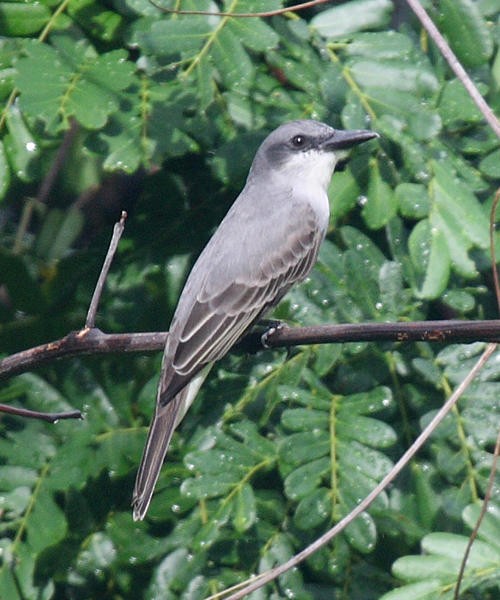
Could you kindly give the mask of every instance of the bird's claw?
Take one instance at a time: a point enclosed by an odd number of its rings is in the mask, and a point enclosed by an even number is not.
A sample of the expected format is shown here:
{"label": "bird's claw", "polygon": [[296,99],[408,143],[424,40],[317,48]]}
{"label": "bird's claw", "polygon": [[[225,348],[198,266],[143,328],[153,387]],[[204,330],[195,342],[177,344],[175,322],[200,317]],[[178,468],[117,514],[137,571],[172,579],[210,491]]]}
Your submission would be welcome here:
{"label": "bird's claw", "polygon": [[267,341],[269,336],[276,332],[277,330],[282,329],[289,326],[284,322],[279,320],[266,320],[266,324],[268,328],[261,336],[261,342],[264,348],[271,348]]}

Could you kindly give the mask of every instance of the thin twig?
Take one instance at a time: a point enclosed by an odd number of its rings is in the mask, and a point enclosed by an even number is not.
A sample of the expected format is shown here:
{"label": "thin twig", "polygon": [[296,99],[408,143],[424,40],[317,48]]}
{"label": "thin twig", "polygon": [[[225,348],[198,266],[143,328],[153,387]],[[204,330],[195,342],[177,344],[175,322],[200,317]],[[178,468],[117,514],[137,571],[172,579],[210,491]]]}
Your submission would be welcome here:
{"label": "thin twig", "polygon": [[70,118],[70,127],[66,131],[49,170],[45,176],[42,182],[37,195],[37,200],[42,203],[47,203],[51,191],[54,185],[58,175],[67,159],[67,156],[77,134],[79,130],[79,124],[74,118]]}
{"label": "thin twig", "polygon": [[345,529],[352,521],[365,511],[383,490],[391,483],[425,443],[462,395],[496,349],[496,344],[489,344],[481,356],[464,379],[406,452],[400,458],[390,471],[368,495],[345,517],[332,528],[287,562],[265,573],[261,574],[250,580],[249,585],[226,597],[224,592],[210,596],[207,600],[215,600],[223,597],[227,600],[237,600],[252,592],[273,580],[290,569],[296,566],[334,538],[339,533]]}
{"label": "thin twig", "polygon": [[155,2],[154,0],[149,0],[154,6],[163,12],[171,14],[184,15],[197,15],[223,17],[248,18],[266,18],[283,14],[295,12],[309,8],[329,2],[331,0],[312,0],[292,6],[274,10],[261,12],[243,13],[222,12],[212,11],[171,9],[163,7]]}
{"label": "thin twig", "polygon": [[46,413],[12,406],[4,404],[0,404],[0,412],[17,416],[21,416],[25,418],[32,418],[46,421],[51,423],[55,423],[60,420],[71,419],[84,419],[81,411],[77,410],[55,413]]}
{"label": "thin twig", "polygon": [[406,0],[408,4],[411,8],[440,51],[452,70],[459,79],[497,136],[500,138],[500,122],[480,93],[440,32],[418,0]]}
{"label": "thin twig", "polygon": [[99,278],[94,291],[87,315],[85,326],[86,329],[92,329],[95,325],[95,320],[99,302],[111,264],[113,259],[120,239],[123,232],[127,215],[126,211],[122,211],[120,220],[115,224],[112,237]]}
{"label": "thin twig", "polygon": [[487,488],[485,496],[483,500],[480,513],[474,528],[469,538],[465,552],[461,563],[453,598],[455,600],[459,600],[461,583],[463,579],[466,566],[474,541],[478,534],[480,526],[487,512],[488,507],[492,494],[494,488],[500,450],[500,432],[499,430],[497,437]]}
{"label": "thin twig", "polygon": [[25,236],[29,226],[35,204],[47,204],[51,192],[59,174],[67,158],[67,155],[73,143],[79,127],[77,121],[72,118],[70,127],[65,133],[62,141],[53,160],[49,170],[45,176],[41,184],[37,195],[35,199],[29,199],[24,208],[19,226],[17,230],[12,253],[17,254],[21,253]]}
{"label": "thin twig", "polygon": [[[464,576],[466,565],[474,542],[477,536],[481,524],[487,511],[488,505],[491,498],[495,478],[497,470],[498,458],[500,451],[500,430],[497,437],[494,453],[487,489],[481,507],[481,511],[474,528],[469,538],[461,563],[453,596],[454,600],[458,600],[460,595],[460,589]],[[497,305],[500,312],[500,289],[498,273],[496,265],[496,252],[495,235],[496,211],[498,203],[500,199],[500,190],[498,190],[495,195],[490,213],[490,253],[492,265],[492,271]]]}
{"label": "thin twig", "polygon": [[500,313],[500,288],[498,271],[496,265],[496,246],[495,242],[496,228],[496,212],[498,204],[500,200],[500,188],[495,194],[490,213],[490,254],[492,266],[492,271],[495,293],[497,302],[497,306]]}

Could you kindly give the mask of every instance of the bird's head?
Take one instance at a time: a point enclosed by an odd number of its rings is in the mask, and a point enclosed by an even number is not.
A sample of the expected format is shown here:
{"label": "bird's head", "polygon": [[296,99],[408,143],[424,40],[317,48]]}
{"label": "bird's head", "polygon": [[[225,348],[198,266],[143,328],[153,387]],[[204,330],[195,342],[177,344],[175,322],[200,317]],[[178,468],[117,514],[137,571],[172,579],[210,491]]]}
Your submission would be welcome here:
{"label": "bird's head", "polygon": [[298,120],[283,124],[271,133],[263,142],[257,152],[250,173],[251,177],[261,178],[266,176],[295,179],[299,177],[305,185],[320,186],[324,189],[327,188],[337,161],[344,155],[346,149],[374,138],[379,137],[376,132],[365,130],[338,130],[318,121],[310,120]]}

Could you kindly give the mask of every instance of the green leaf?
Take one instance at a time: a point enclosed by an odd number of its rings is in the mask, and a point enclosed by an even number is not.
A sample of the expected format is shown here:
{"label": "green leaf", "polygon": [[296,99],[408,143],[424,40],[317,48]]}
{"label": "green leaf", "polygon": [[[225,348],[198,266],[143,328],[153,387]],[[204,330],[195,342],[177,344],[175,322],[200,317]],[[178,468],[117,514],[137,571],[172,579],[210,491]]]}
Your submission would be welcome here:
{"label": "green leaf", "polygon": [[37,142],[34,136],[28,127],[17,103],[8,108],[6,112],[6,120],[7,128],[9,133],[4,139],[4,150],[13,172],[22,182],[31,182],[38,174],[38,163],[40,156],[40,150]]}
{"label": "green leaf", "polygon": [[358,183],[351,171],[347,169],[343,172],[338,173],[332,178],[329,190],[329,196],[331,200],[331,220],[334,223],[341,219],[351,211],[357,204],[361,191]]}
{"label": "green leaf", "polygon": [[286,437],[280,447],[280,458],[291,465],[300,465],[312,461],[329,453],[330,447],[330,439],[327,431],[317,429],[306,433],[296,433]]}
{"label": "green leaf", "polygon": [[42,490],[35,499],[33,511],[27,515],[27,541],[33,552],[37,553],[49,546],[56,544],[66,536],[67,527],[66,520],[62,511],[55,503],[50,494],[46,490]]}
{"label": "green leaf", "polygon": [[208,56],[204,56],[196,63],[195,74],[197,86],[196,89],[199,100],[200,112],[205,111],[214,99],[214,95],[216,90],[214,70]]}
{"label": "green leaf", "polygon": [[483,64],[491,57],[493,50],[493,43],[490,32],[480,13],[477,3],[470,0],[442,0],[439,5],[438,22],[441,30],[446,36],[454,52],[465,67],[476,67]]}
{"label": "green leaf", "polygon": [[73,0],[68,6],[68,14],[72,16],[89,34],[107,43],[120,41],[120,34],[124,24],[123,17],[119,14],[110,10],[105,10],[98,4],[91,0]]}
{"label": "green leaf", "polygon": [[432,472],[428,464],[423,464],[413,463],[411,468],[415,484],[415,498],[419,517],[424,527],[430,531],[435,521],[436,516],[441,507],[441,504],[434,491],[431,482]]}
{"label": "green leaf", "polygon": [[[188,548],[184,547],[180,547],[167,554],[154,570],[149,587],[146,591],[145,596],[146,600],[153,600],[159,598],[168,598],[174,596],[176,590],[183,589],[191,582],[195,581],[199,578],[196,575],[204,561],[205,553],[200,552],[194,556]],[[208,581],[205,587],[201,584],[199,590],[194,590],[198,597],[200,592],[205,597],[208,593]]]}
{"label": "green leaf", "polygon": [[[269,460],[270,461],[274,460],[276,453],[276,448],[273,442],[260,435],[256,424],[247,420],[243,420],[230,425],[231,432],[243,443],[238,446],[244,446],[253,453],[255,461]],[[228,448],[227,438],[223,438],[223,447]]]}
{"label": "green leaf", "polygon": [[465,276],[471,277],[476,275],[475,266],[467,254],[467,250],[475,246],[482,248],[488,248],[488,235],[489,227],[487,217],[475,197],[461,181],[455,178],[439,163],[433,163],[434,176],[430,188],[432,203],[430,218],[431,227],[440,231],[449,250],[449,254],[453,265],[458,272]]}
{"label": "green leaf", "polygon": [[[361,443],[355,440],[349,440],[345,435],[346,430],[341,430],[337,444],[339,456],[346,473],[351,473],[353,470],[356,474],[360,474],[377,481],[383,478],[390,470],[392,466],[392,462],[384,454]],[[388,440],[387,445],[392,445],[395,439],[386,433]],[[356,437],[356,432],[352,437]]]}
{"label": "green leaf", "polygon": [[397,204],[396,199],[391,188],[381,177],[379,169],[378,162],[372,161],[371,166],[367,200],[362,209],[362,214],[368,227],[374,229],[378,229],[383,226],[395,215],[397,208]]}
{"label": "green leaf", "polygon": [[407,585],[394,590],[383,595],[379,600],[434,600],[438,594],[441,595],[441,584],[439,580],[430,580]]}
{"label": "green leaf", "polygon": [[300,500],[313,492],[320,484],[322,480],[328,473],[330,469],[330,459],[325,457],[310,462],[295,469],[286,477],[284,482],[285,486],[285,492],[288,498],[292,500]]}
{"label": "green leaf", "polygon": [[194,16],[194,18],[185,19],[179,18],[162,19],[152,18],[139,20],[136,26],[132,28],[131,43],[139,46],[145,54],[172,56],[178,54],[191,56],[201,48],[212,28],[206,18]]}
{"label": "green leaf", "polygon": [[[230,446],[226,445],[223,449],[212,448],[210,451],[202,450],[189,453],[185,456],[185,463],[190,471],[198,471],[203,473],[216,475],[222,470],[229,472],[242,473],[255,464],[255,456],[242,444],[235,443]],[[219,437],[219,445],[222,444]]]}
{"label": "green leaf", "polygon": [[300,500],[294,515],[294,521],[298,528],[307,531],[315,528],[321,525],[331,518],[332,503],[331,494],[329,490],[325,488],[319,488]]}
{"label": "green leaf", "polygon": [[[322,411],[328,411],[331,407],[331,400],[328,394],[317,393],[313,393],[309,390],[299,388],[289,385],[280,385],[277,390],[281,401],[287,404],[292,401],[303,406],[307,407],[307,412],[317,413],[313,409],[319,409],[319,414],[326,414]],[[294,409],[283,411],[283,416],[287,421],[286,425],[292,429],[296,426],[301,428],[301,416],[305,413],[297,412],[298,418],[294,417]]]}
{"label": "green leaf", "polygon": [[91,536],[84,548],[77,557],[76,570],[80,575],[89,575],[103,570],[111,565],[116,559],[117,551],[108,535],[101,532],[97,532]]}
{"label": "green leaf", "polygon": [[252,487],[246,483],[239,488],[235,498],[235,512],[233,518],[233,523],[236,530],[241,533],[248,530],[255,522],[256,518],[256,502],[254,493]]}
{"label": "green leaf", "polygon": [[199,500],[216,497],[224,495],[239,483],[240,479],[240,473],[235,469],[219,472],[218,476],[215,480],[211,474],[203,474],[196,477],[187,479],[181,484],[181,492],[189,498],[195,498]]}
{"label": "green leaf", "polygon": [[73,243],[79,236],[84,225],[84,217],[81,211],[77,208],[72,208],[64,215],[58,231],[53,236],[50,247],[47,253],[47,260],[59,260],[69,252]]}
{"label": "green leaf", "polygon": [[40,31],[48,21],[51,16],[51,13],[48,7],[41,3],[22,3],[0,2],[0,23],[3,36],[27,36],[32,35]]}
{"label": "green leaf", "polygon": [[294,408],[296,409],[286,409],[281,416],[282,424],[287,428],[293,431],[305,431],[307,432],[316,429],[328,429],[329,425],[329,417],[328,412],[311,409]]}
{"label": "green leaf", "polygon": [[436,228],[432,228],[428,220],[426,219],[419,222],[415,227],[410,235],[408,242],[409,253],[416,271],[423,275],[421,286],[417,293],[419,297],[430,299],[439,297],[443,292],[448,282],[450,272],[451,264],[447,242],[442,232]]}
{"label": "green leaf", "polygon": [[399,210],[402,216],[414,219],[421,219],[428,216],[430,208],[430,198],[424,185],[412,183],[401,183],[396,187],[395,192],[396,200],[399,206]]}
{"label": "green leaf", "polygon": [[389,22],[391,15],[393,6],[390,0],[353,0],[353,1],[322,11],[311,20],[311,24],[323,37],[332,38],[336,38],[344,36],[354,32],[366,29],[373,29],[385,27]]}
{"label": "green leaf", "polygon": [[259,19],[254,19],[236,18],[231,20],[229,25],[231,30],[246,47],[254,52],[264,52],[270,50],[278,45],[280,39],[274,29],[265,22]]}
{"label": "green leaf", "polygon": [[2,552],[6,554],[14,566],[9,568],[4,564],[0,570],[0,597],[12,599],[35,597],[40,598],[40,600],[49,600],[54,597],[55,591],[55,586],[53,581],[49,581],[45,585],[38,582],[35,573],[36,565],[36,556],[27,544],[19,544],[14,548],[10,547],[2,548]]}
{"label": "green leaf", "polygon": [[387,387],[382,386],[373,389],[368,392],[364,392],[347,396],[344,399],[341,406],[341,411],[345,411],[349,414],[361,414],[359,415],[373,414],[390,408],[393,403],[393,399],[391,389]]}
{"label": "green leaf", "polygon": [[412,93],[420,95],[430,95],[438,91],[439,87],[439,83],[433,71],[424,65],[414,64],[409,66],[407,62],[401,61],[393,61],[381,62],[373,60],[364,59],[360,59],[353,62],[351,66],[352,73],[359,85],[368,88],[374,88],[379,90],[390,89],[390,91]]}
{"label": "green leaf", "polygon": [[391,60],[395,59],[399,60],[403,57],[410,57],[413,50],[413,45],[411,40],[408,36],[392,30],[381,32],[372,32],[360,33],[353,35],[346,47],[345,51],[347,56],[360,56],[372,59],[376,57],[380,60]]}
{"label": "green leaf", "polygon": [[37,479],[37,473],[34,469],[30,469],[25,467],[21,467],[4,465],[0,467],[0,488],[3,490],[13,490],[19,487],[33,487]]}
{"label": "green leaf", "polygon": [[365,554],[374,550],[377,538],[375,525],[370,515],[365,512],[360,514],[355,520],[346,527],[344,534],[353,547],[360,552]]}
{"label": "green leaf", "polygon": [[[430,176],[428,164],[425,159],[425,152],[421,144],[416,141],[414,137],[405,132],[406,127],[405,125],[406,115],[402,119],[384,114],[378,121],[377,130],[382,136],[396,143],[399,147],[402,154],[404,168],[408,171],[417,182],[427,182]],[[395,91],[391,96],[398,94]]]}
{"label": "green leaf", "polygon": [[[425,537],[422,543],[422,549],[429,554],[439,555],[461,563],[469,542],[468,538],[455,534],[443,532],[430,533]],[[467,567],[473,569],[485,569],[490,567],[496,563],[500,563],[500,550],[492,548],[490,544],[480,540],[475,540],[467,557]]]}
{"label": "green leaf", "polygon": [[460,80],[455,79],[445,83],[438,107],[440,115],[445,126],[459,125],[465,122],[470,123],[479,123],[483,118],[481,113]]}
{"label": "green leaf", "polygon": [[368,236],[358,229],[350,226],[344,226],[341,230],[341,234],[344,242],[350,250],[355,251],[364,263],[364,269],[371,278],[377,279],[379,271],[385,261],[385,257],[379,248],[372,242]]}
{"label": "green leaf", "polygon": [[396,442],[397,436],[393,428],[379,420],[358,415],[352,416],[346,415],[341,418],[336,426],[336,431],[339,436],[344,439],[351,439],[373,447],[383,448],[391,446]]}
{"label": "green leaf", "polygon": [[126,60],[128,54],[123,50],[116,50],[97,56],[91,48],[76,44],[67,38],[56,38],[57,48],[34,41],[26,47],[28,56],[19,60],[16,65],[17,69],[16,84],[20,91],[20,104],[23,110],[34,118],[41,118],[50,132],[69,127],[68,118],[75,117],[85,128],[96,129],[103,127],[110,115],[119,109],[119,93],[134,82],[134,65]]}
{"label": "green leaf", "polygon": [[163,556],[167,553],[168,543],[166,539],[158,539],[150,536],[145,528],[141,527],[131,519],[128,511],[114,514],[108,520],[106,531],[112,543],[111,547],[118,548],[119,552],[117,558],[122,564],[128,564],[129,558],[133,555],[135,564],[143,564]]}
{"label": "green leaf", "polygon": [[482,173],[489,177],[493,179],[500,179],[500,149],[497,150],[486,156],[481,160],[479,167]]}
{"label": "green leaf", "polygon": [[226,88],[230,90],[246,93],[252,84],[255,73],[254,67],[238,36],[238,31],[233,31],[232,27],[226,26],[215,36],[211,50],[211,56],[222,80]]}
{"label": "green leaf", "polygon": [[[479,532],[479,537],[493,546],[500,551],[500,510],[498,504],[490,503],[487,511],[482,517]],[[464,510],[463,519],[472,531],[475,527],[481,515],[481,505],[478,503],[467,506]]]}
{"label": "green leaf", "polygon": [[393,566],[393,571],[396,576],[407,581],[413,581],[423,579],[440,580],[444,583],[457,574],[458,561],[444,556],[418,556],[412,557],[408,556],[397,560]]}

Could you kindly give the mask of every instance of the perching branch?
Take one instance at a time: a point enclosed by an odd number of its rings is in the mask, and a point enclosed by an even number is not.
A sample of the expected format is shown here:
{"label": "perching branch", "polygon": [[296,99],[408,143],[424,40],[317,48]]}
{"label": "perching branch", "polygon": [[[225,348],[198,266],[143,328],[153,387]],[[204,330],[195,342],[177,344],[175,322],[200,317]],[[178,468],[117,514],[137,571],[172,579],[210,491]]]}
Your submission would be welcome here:
{"label": "perching branch", "polygon": [[[487,342],[500,341],[500,320],[470,321],[449,320],[396,323],[375,322],[355,324],[342,324],[305,327],[286,327],[270,330],[266,337],[266,348],[287,348],[300,345],[369,341],[416,342],[414,341],[466,343],[480,341]],[[0,380],[47,364],[56,359],[92,354],[105,354],[125,352],[143,352],[162,351],[169,332],[134,333],[128,334],[106,334],[96,327],[73,332],[58,340],[16,353],[0,361]],[[261,333],[250,332],[236,348],[251,354],[262,350]]]}

